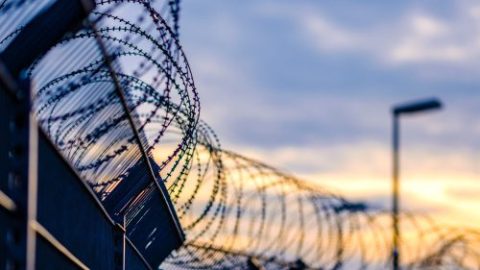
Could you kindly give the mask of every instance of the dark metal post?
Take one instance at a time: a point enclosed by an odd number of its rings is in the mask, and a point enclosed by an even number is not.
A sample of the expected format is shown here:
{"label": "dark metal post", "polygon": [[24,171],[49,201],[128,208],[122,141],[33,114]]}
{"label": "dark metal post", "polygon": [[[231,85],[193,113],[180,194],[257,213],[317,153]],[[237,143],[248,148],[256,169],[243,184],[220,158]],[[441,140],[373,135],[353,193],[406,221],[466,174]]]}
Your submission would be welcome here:
{"label": "dark metal post", "polygon": [[392,252],[392,265],[393,270],[400,270],[400,258],[401,260],[400,252],[401,246],[400,248],[401,237],[399,223],[399,182],[400,144],[400,116],[404,114],[411,114],[429,111],[431,110],[440,109],[442,106],[441,102],[436,98],[432,98],[399,105],[392,108],[393,127],[392,128],[392,148],[393,162],[392,167],[393,171],[392,176],[392,231],[393,235]]}
{"label": "dark metal post", "polygon": [[392,256],[393,270],[399,270],[400,260],[400,238],[399,217],[398,219],[399,211],[399,143],[400,145],[399,137],[400,127],[399,122],[399,118],[397,113],[393,111],[393,119],[392,142],[393,163],[392,186],[392,229],[393,235]]}
{"label": "dark metal post", "polygon": [[[14,95],[10,97],[5,93],[0,93],[0,98],[7,98],[7,106],[8,110],[3,117],[9,118],[8,134],[2,142],[8,144],[8,157],[9,161],[8,165],[2,168],[7,178],[2,180],[7,182],[7,187],[5,197],[10,204],[10,209],[11,218],[8,226],[5,230],[5,237],[6,241],[5,245],[7,250],[5,264],[6,269],[35,269],[35,233],[30,226],[31,221],[36,220],[37,146],[37,127],[33,115],[30,111],[31,103],[31,95],[30,79],[23,77],[19,80],[12,80],[11,85],[15,86],[8,91]],[[0,81],[4,82],[4,76],[0,74]]]}
{"label": "dark metal post", "polygon": [[115,250],[115,270],[125,270],[126,268],[126,220],[125,216],[122,216],[122,218],[121,223],[117,223],[115,226],[114,232]]}

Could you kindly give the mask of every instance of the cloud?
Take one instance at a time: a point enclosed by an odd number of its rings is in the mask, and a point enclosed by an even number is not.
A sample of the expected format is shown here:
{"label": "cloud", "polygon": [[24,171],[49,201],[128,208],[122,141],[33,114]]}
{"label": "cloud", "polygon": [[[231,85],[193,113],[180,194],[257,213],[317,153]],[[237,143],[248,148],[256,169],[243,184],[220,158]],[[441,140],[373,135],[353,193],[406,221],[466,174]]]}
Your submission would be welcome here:
{"label": "cloud", "polygon": [[[357,144],[350,144],[341,146],[337,145],[311,145],[302,146],[282,146],[272,149],[263,149],[242,147],[244,155],[251,156],[260,160],[268,160],[269,163],[280,168],[284,168],[299,174],[306,175],[318,173],[328,174],[346,172],[350,175],[368,175],[374,178],[383,178],[387,174],[388,162],[384,157],[389,155],[384,146],[379,144],[362,142]],[[370,162],[365,162],[365,156],[368,156]]]}
{"label": "cloud", "polygon": [[301,22],[305,28],[305,32],[312,36],[308,37],[319,49],[324,50],[349,50],[356,42],[357,44],[357,39],[353,33],[334,24],[322,16],[317,16],[310,11],[306,11],[302,16]]}
{"label": "cloud", "polygon": [[421,14],[414,14],[407,17],[405,29],[402,35],[392,47],[388,49],[389,53],[387,55],[392,62],[397,63],[416,63],[437,62],[460,63],[469,61],[471,56],[477,54],[480,48],[476,46],[471,47],[468,43],[472,43],[471,37],[463,36],[456,34],[455,22],[446,22],[432,16]]}
{"label": "cloud", "polygon": [[[184,18],[189,24],[182,25],[182,36],[202,101],[202,118],[213,125],[226,145],[248,145],[265,149],[273,149],[279,145],[292,145],[301,146],[316,143],[320,145],[354,143],[358,141],[389,143],[389,105],[401,99],[434,95],[446,99],[446,113],[436,118],[430,116],[410,130],[428,133],[423,139],[433,135],[440,134],[462,138],[479,133],[480,122],[470,120],[472,112],[466,110],[477,106],[473,98],[452,104],[448,98],[462,91],[458,96],[479,96],[472,92],[476,85],[458,85],[458,78],[465,75],[461,72],[454,72],[447,76],[433,72],[445,82],[450,77],[449,84],[433,83],[429,80],[418,80],[418,76],[438,67],[437,62],[454,62],[459,65],[465,61],[475,61],[454,51],[464,51],[461,40],[452,39],[452,34],[474,40],[466,34],[472,27],[463,30],[454,26],[473,20],[480,22],[480,8],[469,10],[470,5],[457,5],[451,16],[441,16],[424,7],[401,9],[397,12],[391,8],[368,13],[371,18],[367,24],[345,19],[352,17],[351,13],[340,17],[339,11],[334,12],[311,2],[269,1],[249,1],[239,4],[215,1],[196,3],[185,5]],[[392,69],[384,70],[384,66],[411,66],[422,68]],[[475,74],[477,69],[468,66],[468,72]],[[387,13],[384,18],[375,18],[379,13]],[[431,64],[433,68],[423,68],[427,64]],[[305,45],[314,50],[305,50]]]}
{"label": "cloud", "polygon": [[480,58],[480,30],[476,26],[480,21],[480,7],[476,6],[471,2],[467,3],[459,1],[449,17],[441,17],[432,13],[427,7],[422,8],[414,7],[407,9],[402,13],[393,13],[387,21],[382,17],[367,25],[357,26],[353,20],[338,19],[334,14],[326,14],[320,7],[312,5],[299,5],[294,9],[289,5],[270,6],[267,8],[276,11],[265,13],[271,16],[283,16],[290,19],[300,30],[308,47],[312,45],[321,55],[328,53],[350,53],[363,55],[386,66],[421,65],[439,63],[453,65],[469,65],[476,64]]}
{"label": "cloud", "polygon": [[295,3],[295,8],[292,8],[292,3],[276,3],[268,2],[257,5],[257,9],[261,16],[272,18],[281,18],[290,21],[297,29],[303,37],[304,44],[308,46],[312,45],[321,52],[330,51],[344,51],[353,49],[359,42],[354,32],[332,20],[328,17],[324,15],[320,9],[314,5],[307,5],[303,2]]}
{"label": "cloud", "polygon": [[477,203],[480,203],[480,197],[479,199],[480,190],[480,186],[478,186],[478,183],[470,183],[469,187],[468,188],[456,186],[450,187],[447,190],[447,194],[454,200],[460,200],[473,201]]}
{"label": "cloud", "polygon": [[[467,220],[478,204],[469,205],[471,190],[477,190],[475,182],[480,173],[478,160],[480,127],[477,90],[480,67],[480,6],[468,1],[451,1],[451,7],[438,13],[437,5],[426,7],[416,1],[402,1],[376,5],[360,4],[362,11],[325,7],[337,1],[297,1],[243,1],[239,4],[223,1],[190,2],[185,4],[181,37],[186,48],[202,101],[202,118],[213,125],[225,147],[253,157],[341,192],[349,197],[364,199],[379,205],[388,205],[390,188],[390,105],[398,101],[427,96],[439,96],[447,104],[441,113],[402,119],[402,193],[405,197],[404,206],[432,210],[439,207],[460,215]],[[471,80],[461,80],[467,74],[471,74]]]}

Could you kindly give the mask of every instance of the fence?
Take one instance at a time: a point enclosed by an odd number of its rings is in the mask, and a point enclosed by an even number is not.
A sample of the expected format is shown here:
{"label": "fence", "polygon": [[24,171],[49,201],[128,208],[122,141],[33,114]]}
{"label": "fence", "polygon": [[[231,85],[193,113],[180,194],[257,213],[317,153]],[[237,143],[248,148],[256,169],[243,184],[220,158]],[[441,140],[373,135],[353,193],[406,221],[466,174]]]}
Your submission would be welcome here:
{"label": "fence", "polygon": [[[141,132],[132,116],[132,105],[128,100],[108,44],[96,30],[96,21],[87,15],[96,7],[93,1],[57,0],[59,1],[3,1],[0,17],[4,26],[3,30],[2,51],[0,55],[0,77],[2,84],[0,92],[0,139],[0,269],[151,269],[156,268],[171,251],[181,245],[184,239],[183,233],[163,182],[152,170],[152,162],[145,150]],[[96,70],[87,72],[89,76],[101,75],[113,82],[110,89],[111,98],[116,100],[114,108],[107,117],[116,117],[125,124],[123,132],[115,134],[126,138],[130,144],[130,156],[134,162],[134,166],[124,166],[121,180],[117,187],[134,184],[140,187],[134,190],[127,188],[127,193],[115,188],[117,198],[109,200],[111,208],[105,208],[100,200],[107,199],[98,196],[85,179],[86,175],[76,167],[64,149],[60,149],[42,124],[42,114],[35,115],[32,109],[41,89],[32,85],[40,85],[52,75],[69,69],[64,65],[70,56],[81,58],[87,54],[93,54],[101,59]],[[51,49],[81,31],[91,33],[91,38],[81,46],[68,44],[59,49]],[[60,57],[56,52],[69,49],[71,54]],[[80,102],[87,103],[90,98],[86,94]],[[73,61],[70,67],[79,63]]]}

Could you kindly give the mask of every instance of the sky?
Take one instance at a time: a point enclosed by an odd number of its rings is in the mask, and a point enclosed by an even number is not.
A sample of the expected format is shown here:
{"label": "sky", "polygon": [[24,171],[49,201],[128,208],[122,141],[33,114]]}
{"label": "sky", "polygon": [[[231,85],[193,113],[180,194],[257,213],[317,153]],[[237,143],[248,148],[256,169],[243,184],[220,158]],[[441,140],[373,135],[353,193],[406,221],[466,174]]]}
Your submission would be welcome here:
{"label": "sky", "polygon": [[442,111],[401,118],[402,207],[422,211],[442,219],[474,226],[480,222],[480,182],[480,90],[480,3],[476,1],[328,1],[246,0],[242,1],[208,0],[199,1],[183,0],[181,9],[180,40],[191,66],[202,104],[201,118],[210,124],[219,136],[223,147],[263,161],[311,181],[337,191],[349,198],[362,200],[387,208],[390,200],[391,142],[391,107],[395,104],[427,97],[438,97],[445,104]]}

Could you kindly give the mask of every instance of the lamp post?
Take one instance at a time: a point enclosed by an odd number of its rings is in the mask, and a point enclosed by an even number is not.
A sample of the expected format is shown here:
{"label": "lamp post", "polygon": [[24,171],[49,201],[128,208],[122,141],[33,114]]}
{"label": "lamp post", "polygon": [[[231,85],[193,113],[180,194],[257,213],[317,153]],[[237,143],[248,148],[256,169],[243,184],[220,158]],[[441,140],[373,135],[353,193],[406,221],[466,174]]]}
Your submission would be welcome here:
{"label": "lamp post", "polygon": [[400,239],[399,216],[399,161],[400,163],[399,155],[400,139],[399,135],[400,131],[400,124],[399,119],[401,115],[419,113],[442,108],[441,102],[437,99],[433,98],[399,105],[393,107],[392,110],[393,123],[392,138],[393,170],[392,179],[392,223],[393,240],[392,257],[393,270],[400,270]]}

